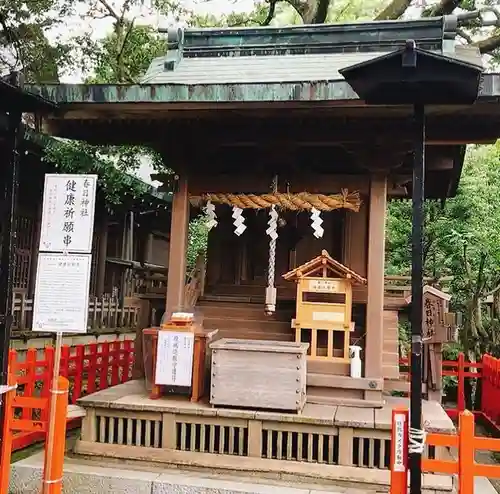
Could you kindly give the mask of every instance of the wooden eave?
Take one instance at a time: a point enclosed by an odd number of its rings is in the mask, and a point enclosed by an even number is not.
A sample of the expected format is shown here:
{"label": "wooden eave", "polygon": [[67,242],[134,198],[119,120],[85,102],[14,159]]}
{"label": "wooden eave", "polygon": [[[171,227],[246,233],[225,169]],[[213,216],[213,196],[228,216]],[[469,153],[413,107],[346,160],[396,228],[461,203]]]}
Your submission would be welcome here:
{"label": "wooden eave", "polygon": [[283,275],[283,278],[288,281],[293,281],[310,276],[319,270],[325,267],[345,279],[350,279],[354,282],[361,284],[366,284],[367,280],[352,270],[331,257],[326,250],[323,250],[321,254],[315,258],[294,269]]}
{"label": "wooden eave", "polygon": [[57,107],[57,104],[35,92],[32,92],[13,85],[0,77],[0,108],[4,111],[16,111],[22,113],[46,113],[54,111]]}

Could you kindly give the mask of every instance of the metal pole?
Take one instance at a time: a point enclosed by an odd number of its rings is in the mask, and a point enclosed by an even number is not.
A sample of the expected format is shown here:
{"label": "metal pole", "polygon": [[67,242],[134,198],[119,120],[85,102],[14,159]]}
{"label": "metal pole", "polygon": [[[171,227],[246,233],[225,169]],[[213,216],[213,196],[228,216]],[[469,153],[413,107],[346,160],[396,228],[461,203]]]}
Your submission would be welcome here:
{"label": "metal pole", "polygon": [[[411,330],[412,336],[410,414],[410,428],[421,431],[422,423],[421,419],[422,411],[422,332],[423,276],[423,231],[424,215],[423,211],[424,197],[425,151],[425,115],[423,105],[415,105],[414,110],[415,135],[414,148],[412,207],[412,280]],[[412,453],[409,458],[410,470],[410,494],[421,494],[421,453]]]}
{"label": "metal pole", "polygon": [[[18,149],[21,130],[21,111],[9,112],[8,119],[8,137],[7,141],[10,148],[10,158],[8,164],[4,169],[3,178],[3,191],[2,198],[1,237],[0,278],[0,385],[8,385],[8,360],[10,344],[12,317],[13,277],[15,258],[16,234],[16,210],[18,183],[19,154]],[[0,406],[0,441],[3,440],[4,407],[2,402]]]}

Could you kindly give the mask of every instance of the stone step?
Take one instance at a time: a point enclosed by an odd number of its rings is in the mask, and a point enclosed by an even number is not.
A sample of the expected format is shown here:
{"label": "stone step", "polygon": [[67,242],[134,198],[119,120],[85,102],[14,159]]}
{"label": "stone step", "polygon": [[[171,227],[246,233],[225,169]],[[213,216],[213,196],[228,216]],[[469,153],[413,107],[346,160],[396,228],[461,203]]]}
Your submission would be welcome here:
{"label": "stone step", "polygon": [[363,391],[359,391],[359,393],[352,393],[352,396],[346,396],[338,393],[338,390],[332,390],[328,393],[324,392],[324,388],[308,387],[307,388],[307,403],[321,405],[331,405],[350,406],[358,408],[381,408],[383,405],[383,401],[368,400],[364,399],[364,395]]}
{"label": "stone step", "polygon": [[383,341],[383,351],[385,352],[394,353],[398,353],[399,351],[399,342],[395,340],[389,339]]}
{"label": "stone step", "polygon": [[[64,494],[102,493],[125,494],[158,494],[169,493],[202,494],[214,493],[234,494],[362,494],[388,492],[389,472],[385,470],[329,465],[316,465],[316,475],[294,474],[296,463],[279,460],[245,459],[241,467],[225,455],[207,455],[206,466],[191,470],[188,465],[177,468],[155,464],[150,459],[140,462],[127,462],[127,466],[110,459],[92,460],[71,455],[64,459]],[[12,464],[9,494],[35,494],[39,493],[43,467],[43,453],[38,453]],[[453,485],[451,477],[426,474],[424,478],[422,494],[452,494]],[[486,490],[484,485],[482,489],[474,491],[483,494],[489,494],[490,490]],[[259,469],[263,472],[260,476]]]}
{"label": "stone step", "polygon": [[307,385],[312,387],[314,387],[348,389],[361,390],[377,390],[381,391],[383,388],[383,379],[356,378],[352,378],[348,376],[333,375],[308,372],[307,375]]}
{"label": "stone step", "polygon": [[391,365],[383,365],[382,370],[383,377],[386,379],[399,379],[400,374],[399,371],[399,367],[398,367]]}

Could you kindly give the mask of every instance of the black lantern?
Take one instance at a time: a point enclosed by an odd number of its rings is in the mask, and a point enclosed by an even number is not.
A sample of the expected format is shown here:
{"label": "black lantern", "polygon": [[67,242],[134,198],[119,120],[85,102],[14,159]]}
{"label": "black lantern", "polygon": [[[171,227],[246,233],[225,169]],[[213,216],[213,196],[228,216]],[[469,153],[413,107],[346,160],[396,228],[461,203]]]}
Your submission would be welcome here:
{"label": "black lantern", "polygon": [[[422,312],[423,290],[423,218],[425,155],[425,105],[471,105],[477,100],[483,70],[482,66],[458,59],[417,48],[414,40],[407,40],[404,48],[359,64],[342,69],[339,71],[352,88],[366,104],[381,105],[414,105],[414,126],[415,130],[412,205],[412,283],[411,331],[412,335],[410,418],[410,428],[419,432],[422,427],[421,421],[422,407]],[[410,458],[410,494],[421,494],[421,453],[411,453]]]}

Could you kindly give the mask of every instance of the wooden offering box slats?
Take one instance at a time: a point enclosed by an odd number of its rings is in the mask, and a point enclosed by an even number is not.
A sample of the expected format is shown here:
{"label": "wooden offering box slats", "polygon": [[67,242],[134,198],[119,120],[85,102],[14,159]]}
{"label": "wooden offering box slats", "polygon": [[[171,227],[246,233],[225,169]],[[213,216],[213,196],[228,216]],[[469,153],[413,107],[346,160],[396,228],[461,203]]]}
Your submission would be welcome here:
{"label": "wooden offering box slats", "polygon": [[222,339],[211,344],[212,356],[212,380],[210,402],[213,405],[233,406],[243,408],[286,410],[300,412],[306,403],[306,358],[308,345],[302,343],[231,339]]}
{"label": "wooden offering box slats", "polygon": [[324,249],[321,255],[284,275],[284,279],[296,281],[297,285],[296,318],[291,322],[296,332],[296,342],[310,341],[310,351],[309,358],[316,360],[324,360],[349,363],[349,348],[350,332],[354,330],[354,324],[351,320],[352,316],[352,287],[353,283],[366,284],[366,279],[330,257]]}

